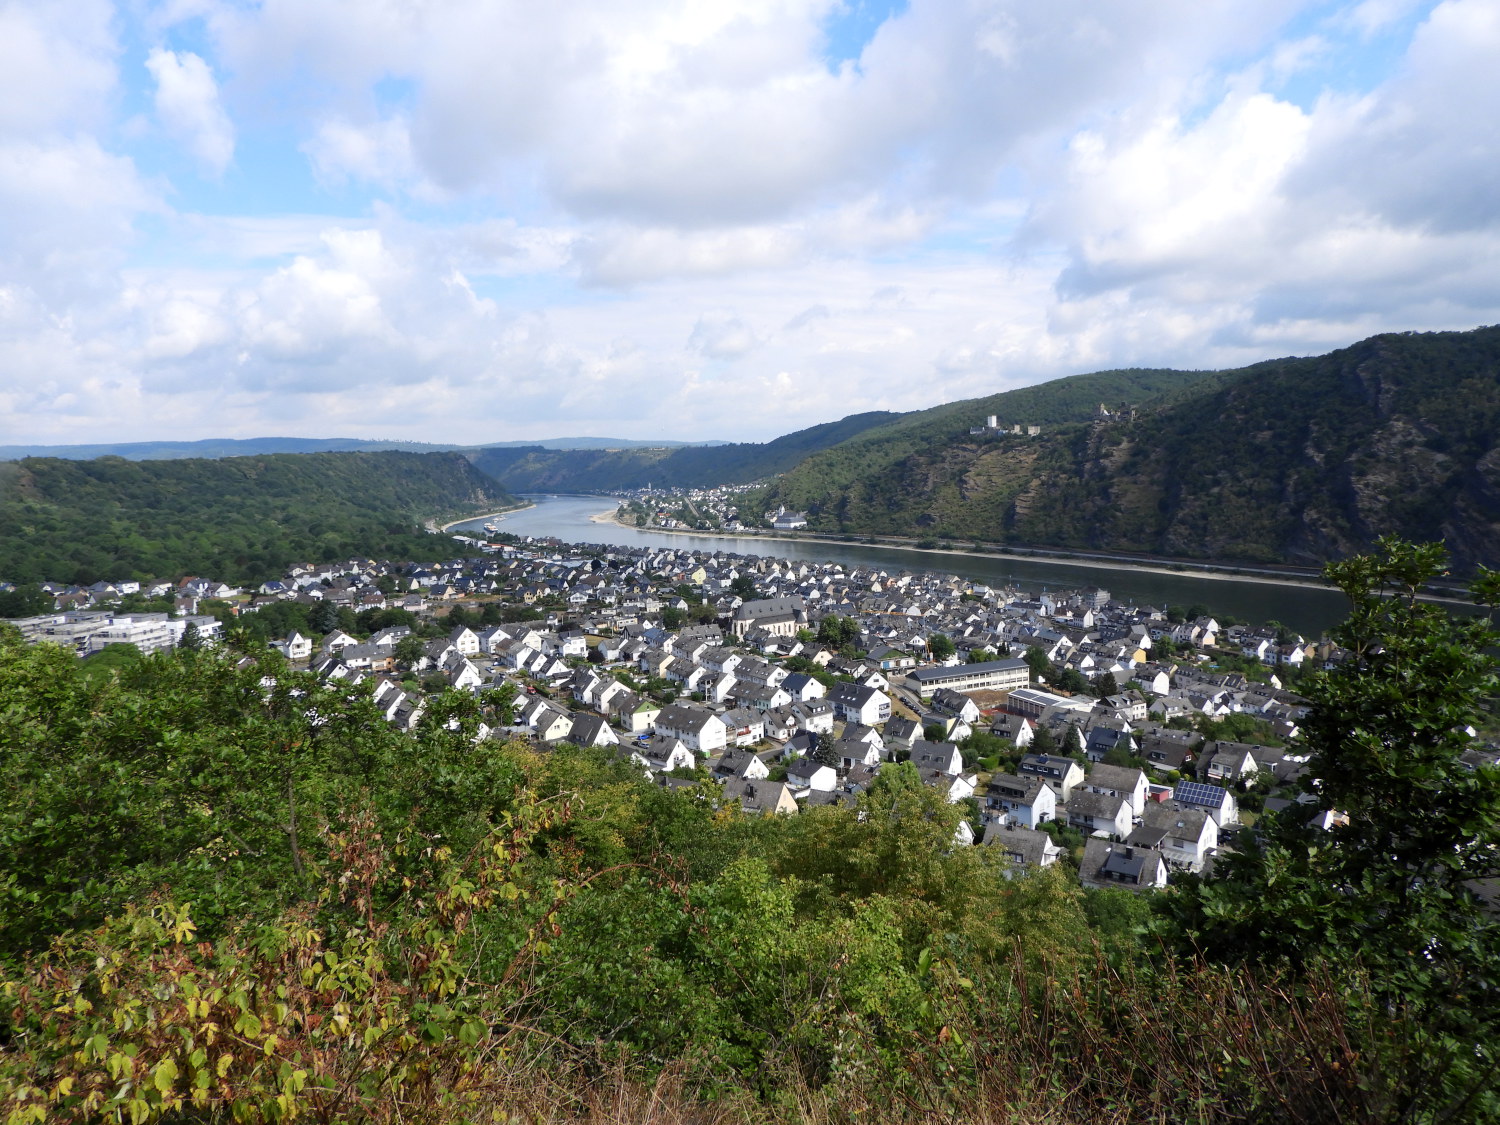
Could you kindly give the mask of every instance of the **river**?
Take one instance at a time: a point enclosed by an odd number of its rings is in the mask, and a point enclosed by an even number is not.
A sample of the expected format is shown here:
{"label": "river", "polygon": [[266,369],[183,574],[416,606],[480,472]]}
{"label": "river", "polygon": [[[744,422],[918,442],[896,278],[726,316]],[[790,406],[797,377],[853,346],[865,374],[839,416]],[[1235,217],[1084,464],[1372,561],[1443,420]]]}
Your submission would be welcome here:
{"label": "river", "polygon": [[938,552],[827,541],[797,541],[762,538],[694,535],[630,528],[608,521],[594,522],[591,517],[616,509],[610,497],[543,494],[525,496],[535,506],[496,517],[488,517],[453,525],[451,532],[480,531],[485,522],[496,522],[502,531],[521,536],[553,536],[566,542],[641,547],[655,546],[706,552],[720,551],[897,571],[949,573],[997,587],[1011,585],[1038,592],[1096,586],[1109,590],[1114,600],[1137,604],[1205,606],[1213,613],[1258,623],[1276,620],[1312,639],[1344,617],[1348,604],[1338,591],[1308,586],[1253,581],[1232,576],[1209,577],[1145,570],[1101,563],[1082,563],[954,552]]}

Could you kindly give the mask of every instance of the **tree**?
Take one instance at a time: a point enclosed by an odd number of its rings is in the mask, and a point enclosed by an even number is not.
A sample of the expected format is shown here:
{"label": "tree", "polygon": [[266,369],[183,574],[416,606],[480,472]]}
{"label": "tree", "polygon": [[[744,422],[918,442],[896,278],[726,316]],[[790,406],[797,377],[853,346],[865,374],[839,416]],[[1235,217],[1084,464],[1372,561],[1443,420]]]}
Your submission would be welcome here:
{"label": "tree", "polygon": [[834,614],[824,618],[819,625],[817,640],[821,643],[836,649],[842,649],[856,643],[860,635],[859,625],[852,617],[844,617]]}
{"label": "tree", "polygon": [[942,633],[934,633],[929,636],[928,641],[929,652],[934,660],[942,661],[952,658],[956,653],[956,646],[950,637]]}
{"label": "tree", "polygon": [[[1324,574],[1350,598],[1351,614],[1331,635],[1350,655],[1330,671],[1311,676],[1303,689],[1312,706],[1302,726],[1308,758],[1304,786],[1313,803],[1295,805],[1260,822],[1261,838],[1224,857],[1210,880],[1191,881],[1163,905],[1180,943],[1220,959],[1362,964],[1378,992],[1419,1019],[1432,1036],[1425,1064],[1441,1077],[1433,1096],[1470,1100],[1487,1070],[1493,1083],[1500,974],[1500,925],[1475,894],[1480,881],[1500,876],[1500,770],[1462,760],[1490,702],[1500,693],[1500,666],[1494,652],[1500,633],[1486,616],[1458,617],[1417,599],[1423,585],[1444,572],[1445,556],[1439,545],[1419,546],[1386,536],[1376,553],[1329,565]],[[1482,569],[1471,589],[1480,605],[1500,604],[1500,575]],[[1309,822],[1312,812],[1333,816],[1336,826],[1326,831]]]}
{"label": "tree", "polygon": [[811,760],[823,765],[837,769],[840,764],[840,755],[835,746],[835,740],[831,733],[824,733],[819,736],[817,743],[808,755]]}
{"label": "tree", "polygon": [[195,652],[201,649],[204,642],[196,622],[188,621],[176,646],[180,649],[187,652]]}
{"label": "tree", "polygon": [[1066,668],[1056,674],[1055,683],[1058,688],[1069,693],[1088,693],[1091,689],[1091,685],[1085,676],[1075,668]]}
{"label": "tree", "polygon": [[425,651],[425,646],[421,638],[415,635],[407,635],[399,639],[394,647],[393,653],[398,666],[403,670],[409,670],[422,659]]}
{"label": "tree", "polygon": [[1112,673],[1105,671],[1101,671],[1093,678],[1092,685],[1095,696],[1102,700],[1119,693],[1119,684]]}
{"label": "tree", "polygon": [[7,591],[0,591],[0,618],[16,618],[40,615],[52,612],[55,608],[55,599],[35,584],[26,584]]}
{"label": "tree", "polygon": [[1085,760],[1083,740],[1078,727],[1075,723],[1069,723],[1062,741],[1062,754],[1081,761]]}
{"label": "tree", "polygon": [[743,599],[748,600],[755,598],[757,591],[754,578],[748,574],[741,574],[730,582],[730,592]]}
{"label": "tree", "polygon": [[1033,682],[1043,682],[1051,673],[1051,664],[1044,650],[1036,646],[1032,646],[1027,648],[1022,658],[1030,668]]}
{"label": "tree", "polygon": [[317,633],[326,635],[338,627],[338,607],[331,602],[325,600],[320,602],[308,612],[308,626]]}

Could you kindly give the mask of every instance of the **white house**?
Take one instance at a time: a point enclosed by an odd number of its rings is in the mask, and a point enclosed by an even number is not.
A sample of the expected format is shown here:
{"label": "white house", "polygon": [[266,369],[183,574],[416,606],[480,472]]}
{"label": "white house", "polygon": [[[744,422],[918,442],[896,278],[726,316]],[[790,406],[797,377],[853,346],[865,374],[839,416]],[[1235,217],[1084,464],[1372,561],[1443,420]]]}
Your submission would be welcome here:
{"label": "white house", "polygon": [[1123,797],[1129,802],[1132,818],[1139,818],[1145,810],[1147,783],[1145,775],[1140,769],[1096,764],[1082,784],[1083,789],[1100,794]]}
{"label": "white house", "polygon": [[1056,794],[1041,778],[998,773],[991,776],[986,792],[984,804],[985,818],[991,822],[1001,822],[1034,828],[1056,817]]}
{"label": "white house", "polygon": [[889,696],[879,690],[859,684],[839,683],[830,692],[827,698],[834,708],[836,716],[846,722],[855,722],[870,726],[887,721],[891,715],[891,702]]}
{"label": "white house", "polygon": [[630,751],[630,758],[655,773],[663,773],[682,768],[691,769],[696,766],[696,759],[692,750],[685,745],[681,739],[669,735],[657,734],[645,741],[632,744]]}
{"label": "white house", "polygon": [[1133,819],[1129,803],[1126,798],[1110,794],[1091,792],[1076,788],[1066,802],[1065,811],[1067,823],[1087,834],[1099,833],[1123,840],[1131,831]]}
{"label": "white house", "polygon": [[837,773],[832,767],[816,761],[810,755],[794,759],[787,767],[786,784],[794,790],[808,790],[831,792],[837,785]]}
{"label": "white house", "polygon": [[693,752],[706,756],[716,751],[721,751],[727,746],[727,727],[719,715],[702,709],[680,704],[673,704],[662,709],[655,719],[654,728],[657,734],[678,738]]}

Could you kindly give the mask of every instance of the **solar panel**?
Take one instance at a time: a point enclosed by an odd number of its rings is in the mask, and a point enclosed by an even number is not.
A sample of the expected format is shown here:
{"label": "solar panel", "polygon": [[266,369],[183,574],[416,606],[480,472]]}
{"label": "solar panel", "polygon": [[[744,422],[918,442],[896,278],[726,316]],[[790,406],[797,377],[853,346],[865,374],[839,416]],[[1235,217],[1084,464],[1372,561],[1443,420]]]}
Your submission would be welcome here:
{"label": "solar panel", "polygon": [[1220,808],[1228,791],[1220,787],[1194,782],[1179,782],[1174,791],[1174,798],[1188,804],[1214,808]]}

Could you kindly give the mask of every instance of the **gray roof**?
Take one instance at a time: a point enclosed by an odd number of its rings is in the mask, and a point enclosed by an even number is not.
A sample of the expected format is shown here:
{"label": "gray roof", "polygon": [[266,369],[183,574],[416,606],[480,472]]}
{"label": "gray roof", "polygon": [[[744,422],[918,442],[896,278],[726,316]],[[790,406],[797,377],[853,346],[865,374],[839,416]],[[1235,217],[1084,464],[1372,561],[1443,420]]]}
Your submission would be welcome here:
{"label": "gray roof", "polygon": [[1083,816],[1100,819],[1113,820],[1118,816],[1121,808],[1125,803],[1125,799],[1120,796],[1090,792],[1085,790],[1074,790],[1067,803],[1067,810],[1070,817]]}
{"label": "gray roof", "polygon": [[932,667],[913,670],[908,675],[921,683],[944,680],[960,672],[969,673],[980,673],[990,671],[1029,669],[1025,661],[1018,659],[1005,659],[948,667]]}

